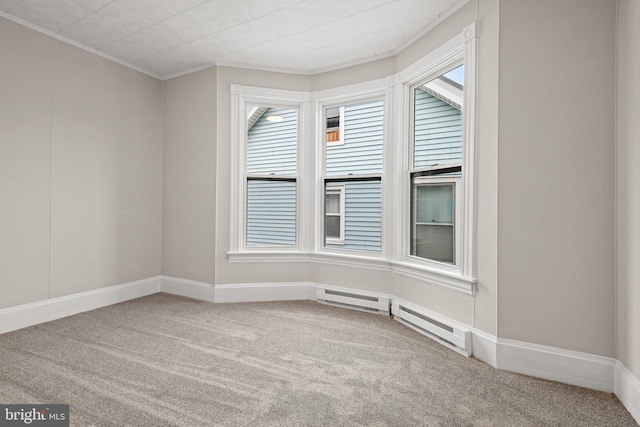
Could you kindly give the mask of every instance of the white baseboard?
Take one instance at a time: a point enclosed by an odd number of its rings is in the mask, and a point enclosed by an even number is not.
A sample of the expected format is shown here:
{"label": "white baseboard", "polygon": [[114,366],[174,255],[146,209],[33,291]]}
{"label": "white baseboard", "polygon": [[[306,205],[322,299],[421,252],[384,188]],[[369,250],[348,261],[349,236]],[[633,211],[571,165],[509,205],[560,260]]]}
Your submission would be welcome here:
{"label": "white baseboard", "polygon": [[617,361],[615,368],[615,394],[640,426],[640,380],[636,377],[624,366],[622,362]]}
{"label": "white baseboard", "polygon": [[472,356],[481,361],[497,369],[497,337],[475,328],[472,331]]}
{"label": "white baseboard", "polygon": [[137,298],[160,292],[160,276],[75,294],[22,305],[0,310],[0,334],[58,319]]}
{"label": "white baseboard", "polygon": [[[160,292],[168,293],[216,303],[305,300],[317,301],[317,286],[327,286],[310,282],[213,285],[206,283],[164,276],[158,276],[142,280],[8,308],[0,310],[0,334],[16,330],[114,304]],[[511,371],[546,379],[608,392],[614,392],[633,417],[640,423],[640,381],[617,360],[599,356],[512,340],[498,338],[480,330],[473,329],[473,356],[495,368]],[[398,298],[388,295],[392,300]]]}
{"label": "white baseboard", "polygon": [[161,276],[161,282],[160,291],[166,293],[191,298],[210,302],[214,302],[215,293],[213,284],[165,276]]}
{"label": "white baseboard", "polygon": [[311,300],[316,301],[317,284],[309,282],[291,283],[287,282],[285,283],[265,283],[235,284],[219,285],[215,286],[215,303],[277,301],[304,300]]}
{"label": "white baseboard", "polygon": [[498,339],[497,348],[497,368],[564,383],[612,393],[614,389],[614,377],[615,359],[552,347],[505,339]]}

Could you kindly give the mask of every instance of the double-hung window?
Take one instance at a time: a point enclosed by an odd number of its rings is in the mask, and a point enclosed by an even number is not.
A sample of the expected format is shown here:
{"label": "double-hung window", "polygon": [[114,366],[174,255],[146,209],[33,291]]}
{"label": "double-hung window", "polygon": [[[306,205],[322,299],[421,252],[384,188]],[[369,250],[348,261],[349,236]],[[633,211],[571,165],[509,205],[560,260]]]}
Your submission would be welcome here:
{"label": "double-hung window", "polygon": [[324,142],[323,183],[324,195],[323,201],[324,215],[323,231],[324,235],[324,248],[335,249],[382,252],[382,187],[384,124],[384,102],[381,98],[344,105],[335,105],[323,106],[323,114],[326,138]]}
{"label": "double-hung window", "polygon": [[256,105],[247,105],[247,127],[245,161],[245,243],[246,247],[263,246],[272,247],[295,246],[297,242],[297,200],[298,110],[294,108]]}
{"label": "double-hung window", "polygon": [[464,66],[462,64],[430,80],[413,85],[412,94],[413,103],[412,128],[412,167],[410,173],[411,197],[411,236],[410,255],[428,260],[459,266],[461,241],[460,225],[461,215],[460,209],[461,179],[464,172],[462,167]]}

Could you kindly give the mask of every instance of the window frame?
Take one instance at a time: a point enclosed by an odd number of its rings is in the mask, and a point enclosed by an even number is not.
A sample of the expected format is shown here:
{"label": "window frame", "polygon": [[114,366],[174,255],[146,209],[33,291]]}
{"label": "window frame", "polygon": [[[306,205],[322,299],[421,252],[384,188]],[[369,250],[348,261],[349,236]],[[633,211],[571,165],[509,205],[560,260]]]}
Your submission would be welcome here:
{"label": "window frame", "polygon": [[[346,248],[330,247],[331,243],[325,242],[324,235],[324,219],[317,222],[316,231],[316,253],[370,258],[375,259],[384,259],[387,245],[385,238],[385,217],[385,206],[389,205],[385,200],[385,195],[387,191],[384,178],[387,172],[388,162],[386,158],[390,136],[389,127],[391,89],[386,80],[380,80],[351,87],[339,88],[316,93],[316,109],[319,122],[317,137],[317,151],[318,188],[323,188],[338,181],[380,180],[381,189],[381,244],[380,251],[364,250]],[[342,144],[344,144],[344,112],[347,106],[366,103],[374,101],[383,101],[383,164],[381,173],[371,173],[340,175],[326,175],[326,163],[327,147],[335,145],[332,143],[326,144],[326,112],[327,108],[341,107],[341,128]],[[321,211],[324,215],[324,190],[317,190],[323,200],[318,200]]]}
{"label": "window frame", "polygon": [[[472,23],[452,39],[398,73],[377,80],[313,92],[290,91],[260,88],[230,84],[231,110],[230,219],[230,242],[226,257],[231,262],[308,262],[347,266],[387,272],[395,277],[408,277],[430,285],[446,288],[474,296],[476,285],[474,261],[475,130],[476,98],[476,23]],[[410,110],[411,86],[431,76],[435,77],[456,60],[464,63],[464,114],[463,129],[464,137],[462,167],[465,172],[461,180],[459,193],[462,216],[459,224],[461,235],[459,266],[450,266],[409,256],[411,194],[410,171],[414,161],[410,157],[411,119]],[[380,175],[382,191],[382,232],[381,251],[377,252],[324,247],[324,188],[326,180],[345,177],[325,176],[326,124],[324,108],[362,102],[368,99],[384,99],[384,112],[383,171]],[[244,106],[247,100],[264,105],[299,106],[297,182],[297,246],[288,248],[245,247],[244,198],[243,151],[246,144],[246,110]]]}
{"label": "window frame", "polygon": [[339,210],[338,214],[335,214],[327,212],[326,201],[324,205],[324,214],[325,218],[330,215],[339,217],[339,236],[338,238],[326,236],[326,224],[324,227],[325,233],[324,235],[325,245],[345,245],[345,184],[334,184],[328,183],[325,187],[325,201],[326,199],[326,195],[330,192],[339,194]]}
{"label": "window frame", "polygon": [[[232,177],[231,182],[230,253],[297,252],[302,250],[304,237],[301,232],[307,224],[303,221],[305,208],[302,195],[305,181],[302,171],[305,157],[304,146],[302,142],[304,138],[305,115],[308,109],[305,102],[304,93],[292,91],[283,91],[235,85],[231,85],[231,137],[234,142],[231,152],[231,169]],[[256,106],[284,108],[297,110],[297,136],[296,159],[296,173],[276,175],[253,173],[247,172],[247,156],[248,134],[247,113]],[[296,220],[295,233],[296,237],[294,245],[247,245],[247,210],[248,184],[249,180],[279,180],[296,181]]]}
{"label": "window frame", "polygon": [[[325,143],[329,146],[344,145],[344,128],[345,110],[345,106],[335,107],[339,109],[339,128],[338,126],[339,134],[339,139],[335,141],[327,141],[326,135],[329,130],[326,125],[328,118],[326,115],[326,109],[324,109],[324,118],[323,122],[325,125]],[[335,128],[330,128],[333,129]]]}
{"label": "window frame", "polygon": [[[443,45],[400,73],[401,92],[399,108],[403,111],[402,130],[397,133],[402,137],[401,167],[403,177],[401,183],[402,193],[398,200],[401,206],[396,213],[402,216],[402,230],[397,242],[400,252],[399,257],[401,264],[437,274],[443,274],[456,278],[462,288],[472,293],[475,274],[474,259],[475,171],[476,97],[476,27],[475,23],[465,28],[458,36]],[[428,168],[414,168],[414,129],[415,89],[429,81],[455,68],[464,63],[464,73],[462,141],[462,173],[456,196],[460,200],[455,215],[457,223],[456,253],[459,261],[456,266],[411,255],[411,207],[412,175]]]}

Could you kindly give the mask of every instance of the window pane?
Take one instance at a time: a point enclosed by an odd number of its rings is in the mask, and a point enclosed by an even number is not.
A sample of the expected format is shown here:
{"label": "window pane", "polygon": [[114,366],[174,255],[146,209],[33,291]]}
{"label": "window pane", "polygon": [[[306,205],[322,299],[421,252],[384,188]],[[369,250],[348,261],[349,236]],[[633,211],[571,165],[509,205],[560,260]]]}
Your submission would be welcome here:
{"label": "window pane", "polygon": [[460,66],[416,88],[414,94],[414,169],[439,164],[460,163],[462,159],[462,134],[463,124],[462,120],[463,102],[463,65]]}
{"label": "window pane", "polygon": [[326,238],[331,238],[340,239],[340,216],[325,216],[325,232]]}
{"label": "window pane", "polygon": [[294,109],[290,109],[267,107],[254,107],[248,111],[247,160],[246,172],[257,174],[295,174],[297,170],[297,145],[298,137],[297,122],[298,112]]}
{"label": "window pane", "polygon": [[327,117],[326,125],[327,131],[336,129],[340,127],[340,107],[330,108],[326,109],[326,119]]}
{"label": "window pane", "polygon": [[443,225],[427,225],[419,224],[416,230],[415,255],[419,257],[425,258],[447,263],[454,263],[454,243],[453,226]]}
{"label": "window pane", "polygon": [[417,213],[416,215],[418,223],[440,223],[453,224],[453,185],[419,185],[417,188]]}
{"label": "window pane", "polygon": [[454,218],[455,206],[454,202],[455,192],[455,183],[450,183],[414,183],[412,194],[412,236],[411,255],[442,262],[455,264],[455,237]]}
{"label": "window pane", "polygon": [[[376,251],[381,251],[382,212],[381,191],[381,180],[348,180],[350,181],[332,182],[331,185],[344,185],[345,189],[344,236],[345,244],[334,246],[329,243],[325,246],[346,249]],[[325,226],[325,233],[329,231]],[[330,237],[327,233],[326,237]]]}
{"label": "window pane", "polygon": [[326,196],[326,212],[330,214],[339,214],[340,212],[340,194],[338,193],[327,193]]}
{"label": "window pane", "polygon": [[247,185],[247,246],[269,246],[296,245],[296,181],[280,181],[264,179],[266,180],[248,180]]}
{"label": "window pane", "polygon": [[[344,120],[344,136],[342,145],[326,145],[326,176],[371,173],[382,173],[383,163],[383,143],[384,131],[383,100],[377,100],[366,104],[350,105],[345,107]],[[332,109],[328,109],[326,114],[329,114]]]}

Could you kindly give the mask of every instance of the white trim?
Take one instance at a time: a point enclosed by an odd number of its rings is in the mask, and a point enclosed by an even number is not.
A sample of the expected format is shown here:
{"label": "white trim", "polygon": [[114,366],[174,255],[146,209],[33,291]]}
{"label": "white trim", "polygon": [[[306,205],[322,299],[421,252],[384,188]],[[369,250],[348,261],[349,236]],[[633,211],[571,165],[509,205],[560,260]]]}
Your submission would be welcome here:
{"label": "white trim", "polygon": [[231,262],[263,262],[274,263],[307,262],[311,261],[309,253],[300,251],[257,251],[245,252],[227,252],[227,259]]}
{"label": "white trim", "polygon": [[0,11],[0,16],[6,19],[48,36],[111,61],[159,80],[163,81],[182,76],[214,67],[230,67],[261,71],[293,74],[311,76],[332,71],[377,61],[396,56],[429,32],[446,19],[466,4],[470,0],[466,0],[457,4],[445,13],[440,15],[437,19],[411,38],[406,40],[404,44],[390,52],[373,57],[366,58],[326,68],[317,69],[310,71],[304,71],[288,68],[254,66],[240,63],[228,62],[210,62],[180,71],[170,74],[161,76],[92,48],[79,43],[58,34],[39,27],[10,14]]}
{"label": "white trim", "polygon": [[[315,75],[377,61],[396,56],[435,28],[469,2],[469,0],[465,0],[456,4],[444,13],[439,15],[439,17],[418,33],[406,41],[400,46],[392,51],[383,54],[329,67],[316,69],[311,71],[302,71],[297,69],[289,68],[269,67],[249,65],[235,62],[216,62],[217,66],[231,67],[262,71],[303,75]],[[196,72],[198,69],[194,69]]]}
{"label": "white trim", "polygon": [[474,278],[462,276],[458,274],[432,269],[428,267],[411,263],[387,260],[381,257],[363,256],[339,249],[335,252],[322,251],[313,253],[293,251],[282,251],[272,252],[266,251],[244,252],[227,252],[228,261],[235,263],[239,262],[248,263],[255,262],[274,263],[308,262],[320,264],[338,265],[347,267],[368,269],[368,270],[389,272],[418,280],[433,285],[439,286],[471,295],[475,295],[476,284],[477,280]]}
{"label": "white trim", "polygon": [[472,350],[473,348],[472,356],[481,361],[497,369],[497,346],[498,338],[494,335],[487,333],[476,328],[472,328]]}
{"label": "white trim", "polygon": [[622,362],[617,361],[615,368],[615,381],[614,379],[615,388],[614,393],[636,421],[640,425],[640,380],[636,377],[624,366]]}
{"label": "white trim", "polygon": [[506,339],[498,338],[497,349],[497,368],[532,376],[607,392],[614,392],[614,377],[615,359],[563,349]]}
{"label": "white trim", "polygon": [[[303,231],[306,225],[302,206],[304,181],[303,168],[305,156],[305,146],[302,142],[307,140],[306,124],[308,113],[310,93],[297,91],[263,88],[230,84],[231,118],[231,173],[230,188],[231,192],[230,209],[230,252],[256,252],[270,251],[279,252],[283,250],[283,246],[255,247],[246,245],[246,184],[248,177],[255,175],[248,173],[246,169],[247,123],[246,116],[247,106],[274,106],[297,109],[297,148],[296,175],[280,175],[279,177],[294,178],[296,183],[296,244],[287,246],[292,252],[305,246]],[[264,178],[274,178],[268,175]]]}
{"label": "white trim", "polygon": [[160,292],[160,276],[74,294],[8,308],[0,310],[0,334],[58,319],[134,299]]}
{"label": "white trim", "polygon": [[[82,44],[50,31],[37,26],[7,13],[0,11],[0,16],[32,30],[43,34],[49,37],[70,45],[113,62],[161,81],[170,77],[161,77],[151,72],[122,60],[109,55],[103,52]],[[203,68],[210,68],[210,64]]]}
{"label": "white trim", "polygon": [[160,292],[191,298],[210,302],[214,302],[214,285],[209,283],[202,282],[178,278],[166,276],[161,276],[161,283]]}
{"label": "white trim", "polygon": [[426,266],[418,265],[412,263],[400,262],[394,262],[392,265],[393,271],[398,274],[423,281],[432,284],[459,291],[471,295],[475,295],[475,291],[477,279],[471,277],[467,277],[453,273],[447,273],[441,270],[432,269]]}
{"label": "white trim", "polygon": [[[461,277],[471,277],[475,276],[474,263],[474,243],[475,200],[474,196],[475,180],[476,86],[476,64],[477,38],[476,23],[474,22],[463,29],[459,34],[401,72],[400,80],[404,85],[403,89],[404,115],[401,120],[406,133],[401,134],[403,163],[403,169],[410,175],[418,170],[414,166],[414,137],[411,129],[414,123],[414,97],[415,89],[454,67],[464,64],[464,99],[462,156],[463,160],[461,184],[456,189],[457,204],[455,219],[456,267]],[[402,257],[406,263],[412,261],[451,271],[447,265],[439,266],[431,261],[410,256],[412,222],[408,220],[413,183],[408,183],[409,179],[403,178],[399,184],[403,199],[401,205],[402,219],[398,222],[399,232],[401,237]]]}
{"label": "white trim", "polygon": [[215,303],[252,302],[277,301],[304,300],[316,300],[317,285],[309,282],[287,282],[285,283],[263,283],[233,284],[219,285],[215,286]]}
{"label": "white trim", "polygon": [[318,288],[386,297],[392,301],[433,313],[449,322],[472,330],[472,356],[496,368],[583,387],[615,393],[627,410],[640,424],[640,381],[618,360],[590,354],[506,339],[498,339],[494,336],[389,294],[377,293],[311,282],[232,284],[214,286],[208,283],[165,276],[158,276],[109,287],[3,309],[0,310],[0,334],[157,293],[163,292],[216,303],[306,300],[316,301]]}

